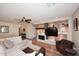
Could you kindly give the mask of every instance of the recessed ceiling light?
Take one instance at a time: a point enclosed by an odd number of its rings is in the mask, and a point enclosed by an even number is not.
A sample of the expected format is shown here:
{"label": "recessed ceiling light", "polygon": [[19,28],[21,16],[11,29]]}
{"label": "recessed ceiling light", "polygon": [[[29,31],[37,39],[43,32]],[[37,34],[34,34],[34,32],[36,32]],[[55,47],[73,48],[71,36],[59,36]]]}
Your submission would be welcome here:
{"label": "recessed ceiling light", "polygon": [[47,6],[50,7],[55,5],[57,3],[46,3]]}
{"label": "recessed ceiling light", "polygon": [[58,18],[57,16],[56,18]]}

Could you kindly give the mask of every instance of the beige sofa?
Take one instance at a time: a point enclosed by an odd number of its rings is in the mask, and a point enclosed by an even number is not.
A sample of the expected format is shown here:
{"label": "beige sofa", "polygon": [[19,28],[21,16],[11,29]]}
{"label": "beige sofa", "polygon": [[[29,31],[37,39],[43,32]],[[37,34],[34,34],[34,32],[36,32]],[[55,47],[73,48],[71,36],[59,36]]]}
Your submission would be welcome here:
{"label": "beige sofa", "polygon": [[[7,56],[35,56],[35,54],[40,48],[40,47],[33,45],[31,40],[27,40],[26,38],[26,40],[22,40],[20,36],[16,37],[11,37],[3,39],[0,39],[1,40],[0,43],[1,41],[0,46],[0,55]],[[33,53],[27,54],[22,51],[22,50],[26,48],[27,47],[29,47],[33,49],[35,51]],[[43,56],[43,54],[39,54],[39,56]],[[13,43],[13,44],[12,45],[12,43]]]}

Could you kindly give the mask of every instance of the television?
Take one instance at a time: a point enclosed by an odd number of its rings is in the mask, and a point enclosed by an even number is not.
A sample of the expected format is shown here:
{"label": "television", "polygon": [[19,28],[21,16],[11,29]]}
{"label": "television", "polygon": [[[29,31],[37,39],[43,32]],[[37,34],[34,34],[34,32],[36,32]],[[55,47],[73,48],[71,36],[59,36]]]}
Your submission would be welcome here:
{"label": "television", "polygon": [[51,27],[49,27],[45,29],[45,32],[46,36],[58,36],[58,30],[55,26],[55,28]]}

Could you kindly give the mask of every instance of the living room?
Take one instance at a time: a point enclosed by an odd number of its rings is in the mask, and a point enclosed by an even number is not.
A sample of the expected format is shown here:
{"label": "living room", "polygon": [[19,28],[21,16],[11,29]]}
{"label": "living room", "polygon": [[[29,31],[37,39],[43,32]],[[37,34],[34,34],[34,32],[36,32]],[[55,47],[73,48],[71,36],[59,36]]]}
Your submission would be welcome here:
{"label": "living room", "polygon": [[[54,50],[52,51],[51,45],[55,45],[55,40],[48,40],[51,39],[55,39],[55,37],[47,37],[45,34],[45,30],[43,30],[47,27],[52,27],[54,25],[58,28],[58,32],[59,38],[57,39],[66,39],[70,41],[74,42],[75,46],[74,49],[75,49],[77,53],[76,55],[79,55],[79,40],[78,42],[79,35],[78,37],[79,31],[79,25],[77,24],[74,28],[75,20],[73,25],[73,21],[75,18],[76,22],[76,23],[79,23],[78,19],[79,17],[79,4],[77,3],[0,3],[0,41],[2,45],[4,41],[8,42],[6,40],[14,39],[15,40],[14,42],[15,44],[15,41],[21,42],[18,40],[16,39],[23,39],[24,41],[22,43],[26,44],[24,45],[29,45],[29,47],[31,47],[35,50],[39,50],[41,46],[42,47],[45,48],[47,52],[47,55],[51,55],[52,57],[51,53],[52,54],[54,55],[53,51],[56,51]],[[18,50],[15,54],[14,52],[11,51],[15,51],[9,46],[6,46],[8,47],[12,50],[7,50],[7,54],[9,52],[11,52],[13,53],[8,54],[6,55],[22,55],[22,54],[26,56],[27,54],[25,55],[22,51],[21,54],[16,54],[20,51]],[[61,29],[62,25],[62,24],[65,26],[67,27],[63,29]],[[21,48],[21,49],[27,47],[23,45],[22,48],[21,47],[21,43],[19,48]],[[43,37],[43,40],[41,40],[42,38],[40,40],[39,36],[41,35],[41,37]],[[56,52],[57,54],[55,55],[62,55],[57,52]],[[13,48],[16,50],[17,50],[17,47]],[[2,56],[3,55],[4,51],[3,54],[1,51]],[[24,43],[26,42],[29,44]],[[14,45],[12,44],[11,44],[12,46]],[[51,52],[50,50],[51,47]],[[27,38],[27,42],[26,40]],[[40,55],[42,55],[41,53]],[[43,43],[40,43],[41,42]],[[33,44],[35,45],[32,45]],[[40,45],[41,44],[43,45]]]}

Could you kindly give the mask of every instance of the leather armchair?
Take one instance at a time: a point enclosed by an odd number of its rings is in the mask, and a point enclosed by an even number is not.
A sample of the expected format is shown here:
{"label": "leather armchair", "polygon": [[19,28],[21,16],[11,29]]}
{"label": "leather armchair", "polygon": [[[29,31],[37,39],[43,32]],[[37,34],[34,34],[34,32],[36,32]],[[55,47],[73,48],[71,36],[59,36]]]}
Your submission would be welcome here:
{"label": "leather armchair", "polygon": [[60,41],[56,41],[56,49],[62,54],[66,56],[70,56],[75,55],[77,54],[76,50],[73,49],[74,45],[75,44],[71,41],[69,41],[64,39]]}

